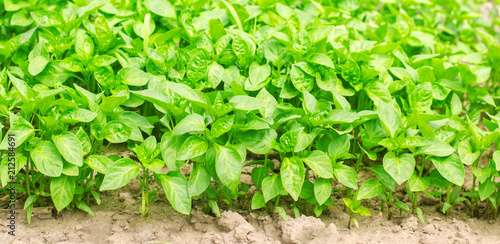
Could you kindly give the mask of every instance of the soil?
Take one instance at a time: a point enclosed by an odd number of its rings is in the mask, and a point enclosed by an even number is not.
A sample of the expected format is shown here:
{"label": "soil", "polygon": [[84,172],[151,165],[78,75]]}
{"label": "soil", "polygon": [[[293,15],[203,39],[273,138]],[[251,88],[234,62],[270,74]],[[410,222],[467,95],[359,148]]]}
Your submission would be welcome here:
{"label": "soil", "polygon": [[[425,224],[405,210],[401,215],[394,207],[392,220],[387,220],[386,213],[380,212],[380,200],[376,198],[368,200],[363,200],[362,204],[370,210],[371,216],[366,217],[358,216],[359,228],[347,229],[349,217],[343,210],[342,198],[345,192],[333,192],[334,206],[326,209],[319,218],[303,215],[298,218],[292,218],[293,212],[287,205],[291,201],[284,198],[279,205],[284,207],[289,215],[288,220],[284,220],[277,213],[271,214],[264,210],[251,211],[248,207],[232,208],[228,210],[225,205],[220,205],[222,213],[220,217],[204,214],[202,202],[193,201],[193,209],[191,215],[184,215],[177,212],[170,206],[163,191],[159,191],[157,200],[150,204],[149,219],[142,219],[139,212],[140,204],[140,184],[135,178],[131,183],[119,190],[103,192],[101,196],[102,204],[90,206],[96,215],[94,217],[80,210],[64,210],[54,219],[51,207],[34,208],[31,222],[28,226],[25,210],[16,210],[16,237],[8,235],[7,219],[10,209],[0,209],[0,230],[4,235],[0,243],[161,243],[282,243],[420,243],[500,243],[500,220],[492,221],[485,218],[470,218],[468,205],[460,203],[451,208],[451,215],[444,215],[439,210],[438,201],[423,194],[419,195],[419,206],[424,212]],[[108,154],[117,154],[123,157],[132,157],[125,145],[109,148]],[[251,169],[243,168],[242,181],[251,185],[250,173]],[[396,194],[401,200],[408,201],[403,188],[399,187]],[[373,177],[371,171],[360,171],[360,179]],[[182,173],[189,175],[190,167],[183,167]],[[23,206],[22,198],[16,205]],[[243,205],[250,206],[249,200]],[[159,187],[152,182],[151,187]]]}

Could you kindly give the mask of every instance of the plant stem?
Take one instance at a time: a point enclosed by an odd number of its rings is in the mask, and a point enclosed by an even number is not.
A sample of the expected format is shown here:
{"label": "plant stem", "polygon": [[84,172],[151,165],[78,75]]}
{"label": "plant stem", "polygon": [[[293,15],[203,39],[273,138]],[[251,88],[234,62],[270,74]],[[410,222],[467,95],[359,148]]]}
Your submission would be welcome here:
{"label": "plant stem", "polygon": [[30,181],[29,170],[29,164],[30,166],[29,160],[29,156],[27,157],[27,161],[26,165],[27,164],[25,172],[25,177],[26,177],[25,181],[27,188],[27,190],[28,198],[31,194],[30,189],[31,179]]}
{"label": "plant stem", "polygon": [[418,192],[414,192],[410,194],[414,194],[412,206],[412,214],[414,215],[415,213],[418,200]]}
{"label": "plant stem", "polygon": [[419,177],[422,177],[425,166],[425,164],[427,160],[425,157],[422,161],[420,170],[419,171]]}
{"label": "plant stem", "polygon": [[389,189],[389,194],[387,204],[388,202],[388,220],[391,220],[392,218],[392,196],[393,192],[390,190]]}
{"label": "plant stem", "polygon": [[[450,203],[450,193],[451,185],[449,185],[447,189],[447,194],[446,201],[449,205]],[[449,208],[445,213],[446,215],[449,214]]]}
{"label": "plant stem", "polygon": [[[471,199],[471,214],[470,212],[471,217],[474,217],[475,215],[475,208],[477,205],[476,197],[472,196]],[[471,191],[474,192],[476,187],[476,177],[477,176],[473,175],[473,179]]]}
{"label": "plant stem", "polygon": [[364,153],[360,152],[360,157],[358,157],[358,158],[355,165],[355,169],[356,173],[359,173],[359,167],[360,163],[362,160],[364,156]]}

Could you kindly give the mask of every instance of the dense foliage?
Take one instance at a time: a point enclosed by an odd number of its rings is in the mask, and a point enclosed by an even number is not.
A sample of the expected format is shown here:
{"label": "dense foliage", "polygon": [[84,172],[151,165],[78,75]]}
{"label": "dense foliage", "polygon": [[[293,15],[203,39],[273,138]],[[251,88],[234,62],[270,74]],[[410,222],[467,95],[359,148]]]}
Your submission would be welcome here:
{"label": "dense foliage", "polygon": [[[33,207],[45,204],[49,198],[57,210],[78,208],[92,214],[91,205],[100,202],[100,192],[121,188],[137,177],[141,183],[142,215],[147,216],[149,203],[155,201],[158,190],[148,187],[154,179],[162,189],[171,205],[180,213],[190,214],[193,199],[205,206],[205,210],[220,215],[219,206],[230,207],[237,199],[251,200],[252,209],[269,208],[286,218],[289,209],[297,216],[311,208],[316,216],[333,204],[332,191],[339,191],[354,223],[356,214],[370,215],[360,200],[379,197],[390,219],[393,207],[423,216],[417,204],[419,192],[439,199],[444,214],[459,201],[468,201],[472,216],[477,216],[479,204],[487,205],[486,212],[495,218],[500,202],[500,153],[494,150],[499,138],[500,117],[497,113],[500,62],[499,25],[498,14],[494,7],[479,13],[482,2],[461,0],[302,0],[237,0],[233,1],[187,0],[121,0],[99,1],[4,0],[0,10],[0,95],[1,181],[5,193],[10,185],[7,155],[9,145],[8,134],[15,134],[17,187],[27,198],[24,206],[30,217]],[[110,144],[126,143],[137,158],[121,158],[116,155],[104,156]],[[257,190],[249,196],[249,186],[239,181],[243,167],[252,167],[251,178]],[[373,170],[375,177],[359,182],[358,173]],[[406,203],[394,195],[398,189],[406,192],[411,202]],[[466,172],[474,175],[467,192],[463,189]],[[188,178],[179,171],[183,165],[193,165]],[[339,182],[344,187],[332,189]]]}

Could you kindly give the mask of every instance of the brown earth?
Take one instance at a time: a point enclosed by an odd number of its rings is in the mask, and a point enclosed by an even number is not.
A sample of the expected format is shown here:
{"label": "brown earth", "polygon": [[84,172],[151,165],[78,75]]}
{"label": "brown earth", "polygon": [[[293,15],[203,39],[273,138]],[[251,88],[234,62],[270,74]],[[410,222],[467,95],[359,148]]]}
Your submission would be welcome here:
{"label": "brown earth", "polygon": [[[219,218],[203,213],[201,201],[193,201],[193,210],[189,216],[178,213],[169,204],[163,191],[159,191],[157,200],[150,204],[149,219],[142,219],[139,212],[140,204],[140,184],[136,179],[120,190],[101,193],[102,204],[91,206],[95,213],[95,217],[78,210],[64,210],[56,220],[52,215],[51,207],[35,208],[30,225],[26,221],[26,211],[17,209],[15,237],[8,235],[8,209],[0,209],[0,231],[3,235],[0,243],[208,243],[226,244],[230,243],[384,243],[500,243],[500,220],[492,221],[486,219],[470,218],[468,214],[468,204],[459,203],[452,208],[449,216],[440,213],[437,200],[422,193],[419,197],[419,207],[423,209],[425,224],[405,210],[401,215],[394,207],[392,220],[387,220],[386,213],[380,212],[380,199],[363,200],[362,204],[370,210],[371,216],[365,217],[357,216],[359,228],[347,229],[349,215],[343,211],[343,204],[341,198],[345,196],[345,192],[333,192],[334,206],[329,208],[318,218],[303,215],[298,218],[292,218],[293,212],[288,206],[291,200],[284,198],[279,204],[287,210],[289,217],[286,221],[276,213],[269,215],[266,210],[249,211],[249,199],[241,209],[233,208],[223,212]],[[110,147],[106,154],[116,154],[122,157],[132,157],[125,145]],[[250,185],[250,191],[256,191],[250,177],[251,167],[244,167],[241,181]],[[398,187],[395,195],[407,203],[409,198],[404,194],[404,187]],[[375,176],[371,171],[365,170],[359,174],[361,180]],[[180,171],[187,176],[191,169],[188,165]],[[314,174],[310,173],[310,179],[314,180]],[[150,187],[159,187],[153,182]],[[470,185],[470,178],[464,185]],[[22,201],[18,201],[18,206],[22,206]],[[221,205],[221,211],[227,207]],[[342,186],[338,183],[333,188]],[[280,162],[274,159],[276,165]]]}
{"label": "brown earth", "polygon": [[223,212],[219,218],[204,214],[199,206],[195,204],[191,216],[183,215],[176,212],[167,202],[163,193],[159,194],[159,200],[151,204],[149,220],[141,219],[139,212],[140,201],[134,188],[138,187],[138,182],[134,182],[128,187],[103,194],[101,205],[92,207],[95,212],[95,218],[82,211],[63,211],[59,218],[53,218],[49,207],[35,209],[30,226],[27,224],[25,211],[18,210],[15,237],[7,235],[7,210],[1,210],[0,231],[3,235],[1,243],[210,243],[500,243],[500,221],[493,222],[482,219],[472,219],[468,217],[466,209],[453,208],[449,217],[436,211],[436,206],[421,205],[424,211],[425,223],[421,223],[417,218],[405,212],[401,215],[396,211],[393,219],[389,222],[384,214],[370,206],[371,217],[357,217],[360,229],[347,230],[348,215],[342,211],[342,205],[336,203],[334,207],[325,211],[319,218],[302,216],[295,219],[290,216],[286,222],[278,214],[270,215],[263,211],[254,211],[244,210]]}

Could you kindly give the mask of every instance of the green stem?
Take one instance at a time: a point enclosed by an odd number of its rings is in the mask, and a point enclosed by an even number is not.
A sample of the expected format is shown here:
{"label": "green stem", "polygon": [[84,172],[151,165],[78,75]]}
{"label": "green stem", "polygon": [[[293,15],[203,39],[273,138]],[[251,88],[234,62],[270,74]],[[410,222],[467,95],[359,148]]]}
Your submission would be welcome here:
{"label": "green stem", "polygon": [[[142,177],[141,179],[140,172],[137,176],[140,183],[141,191],[141,214],[143,218],[144,216],[144,211],[143,213],[144,207],[144,182]],[[142,168],[144,173],[145,168],[143,167]]]}
{"label": "green stem", "polygon": [[103,155],[106,154],[107,150],[111,144],[111,143],[108,142],[108,144],[105,149],[103,153]]}
{"label": "green stem", "polygon": [[387,204],[388,202],[388,220],[391,220],[392,218],[392,196],[393,192],[390,190],[389,189],[389,194]]}
{"label": "green stem", "polygon": [[425,164],[427,160],[425,157],[422,161],[420,170],[419,171],[419,177],[422,177],[425,166]]}
{"label": "green stem", "polygon": [[359,173],[359,167],[360,163],[362,160],[364,156],[364,153],[362,152],[360,152],[360,157],[358,157],[358,158],[355,165],[355,169],[356,173]]}
{"label": "green stem", "polygon": [[[471,217],[474,217],[475,213],[475,207],[477,206],[477,202],[476,197],[472,196],[474,197],[471,197]],[[476,187],[476,177],[477,176],[473,175],[473,180],[472,185],[471,192],[474,192]]]}
{"label": "green stem", "polygon": [[25,173],[25,175],[26,179],[25,179],[27,187],[27,190],[28,198],[31,194],[30,189],[31,179],[30,181],[29,170],[29,165],[30,167],[29,159],[29,155],[27,158],[27,167]]}
{"label": "green stem", "polygon": [[414,215],[415,213],[418,200],[418,192],[414,192],[410,193],[413,194],[412,210],[412,214]]}
{"label": "green stem", "polygon": [[[450,195],[451,185],[449,185],[447,189],[447,194],[446,201],[449,205],[450,203]],[[449,209],[448,209],[445,214],[449,214]]]}

